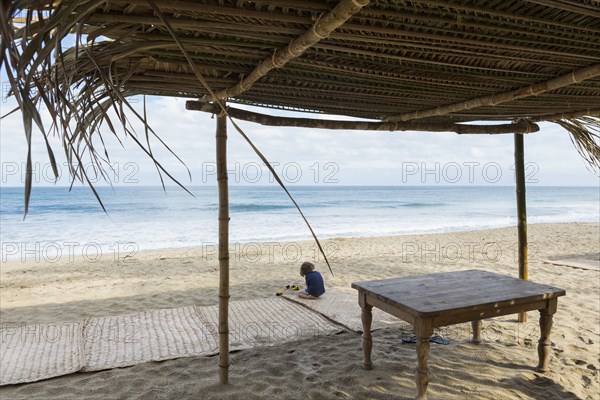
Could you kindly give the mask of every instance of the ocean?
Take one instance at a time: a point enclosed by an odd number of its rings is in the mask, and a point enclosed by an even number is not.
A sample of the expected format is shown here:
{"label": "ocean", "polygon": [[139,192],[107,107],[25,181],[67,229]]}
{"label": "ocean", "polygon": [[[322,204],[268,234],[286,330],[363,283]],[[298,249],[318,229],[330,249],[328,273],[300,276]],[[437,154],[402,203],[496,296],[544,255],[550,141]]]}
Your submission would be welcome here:
{"label": "ocean", "polygon": [[[216,187],[190,187],[193,197],[176,187],[168,187],[165,193],[161,187],[97,187],[108,212],[103,212],[89,188],[75,187],[69,192],[67,187],[33,187],[29,213],[23,221],[23,187],[0,187],[0,225],[3,260],[45,258],[86,255],[92,257],[99,252],[122,255],[144,250],[212,245],[217,242],[217,223],[218,199]],[[388,187],[356,186],[290,186],[289,189],[303,210],[319,238],[401,235],[486,229],[517,225],[515,187],[479,186],[393,186]],[[254,242],[310,240],[311,235],[294,206],[281,189],[275,186],[230,186],[230,241],[241,243]],[[528,223],[600,222],[600,190],[596,187],[549,187],[529,186],[527,190]]]}

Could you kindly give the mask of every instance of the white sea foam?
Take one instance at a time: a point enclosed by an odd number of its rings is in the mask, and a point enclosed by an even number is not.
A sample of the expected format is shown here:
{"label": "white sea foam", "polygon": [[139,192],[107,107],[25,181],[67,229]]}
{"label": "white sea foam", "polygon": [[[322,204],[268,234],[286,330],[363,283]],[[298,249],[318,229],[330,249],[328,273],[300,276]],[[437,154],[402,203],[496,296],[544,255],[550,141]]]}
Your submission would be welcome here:
{"label": "white sea foam", "polygon": [[[22,188],[1,188],[2,260],[65,256],[111,257],[149,249],[190,247],[213,244],[217,241],[217,194],[215,188],[194,188],[192,197],[176,189],[169,189],[166,196],[161,188],[131,187],[99,190],[109,214],[103,213],[92,195],[85,188],[69,192],[64,188],[42,188],[34,191],[29,216],[23,221]],[[317,187],[292,187],[292,191],[319,238],[402,235],[486,229],[517,225],[514,187],[360,187],[321,186]],[[231,207],[231,241],[240,243],[309,240],[312,236],[294,206],[278,187],[232,187],[230,195]],[[555,187],[533,187],[528,189],[528,219],[529,223],[596,222],[600,220],[599,188]]]}

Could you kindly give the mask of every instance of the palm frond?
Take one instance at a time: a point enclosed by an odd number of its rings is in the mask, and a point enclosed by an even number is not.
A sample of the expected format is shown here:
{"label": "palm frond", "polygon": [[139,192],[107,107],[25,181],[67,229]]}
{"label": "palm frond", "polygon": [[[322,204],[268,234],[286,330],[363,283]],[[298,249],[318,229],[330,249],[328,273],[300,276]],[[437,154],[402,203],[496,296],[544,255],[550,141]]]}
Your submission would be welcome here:
{"label": "palm frond", "polygon": [[569,119],[565,119],[553,122],[562,127],[569,132],[571,140],[574,146],[587,163],[592,172],[600,172],[600,117],[584,117]]}
{"label": "palm frond", "polygon": [[[164,190],[163,174],[191,194],[188,189],[164,168],[151,149],[151,138],[167,149],[186,169],[191,179],[191,173],[184,163],[150,127],[146,115],[140,115],[128,101],[128,97],[138,93],[125,90],[127,75],[123,76],[118,70],[119,66],[112,62],[107,65],[106,60],[116,54],[115,41],[83,41],[83,21],[106,2],[99,0],[92,0],[73,2],[58,2],[50,0],[44,0],[29,4],[32,9],[22,9],[18,6],[28,3],[15,1],[3,2],[0,11],[2,18],[0,23],[1,43],[0,63],[6,70],[12,93],[21,111],[27,144],[27,158],[25,179],[24,214],[28,213],[32,182],[32,137],[35,125],[43,137],[50,163],[57,179],[58,173],[55,154],[48,139],[51,135],[59,137],[65,154],[71,179],[71,186],[77,181],[88,184],[102,208],[106,211],[90,178],[89,173],[110,183],[106,169],[111,167],[101,128],[105,127],[121,142],[121,136],[128,137],[149,156],[159,173]],[[131,119],[141,122],[144,127],[145,141],[138,140]],[[68,34],[75,38],[75,46],[63,52],[61,45]],[[51,125],[45,128],[40,111],[42,107],[50,114]],[[24,27],[17,27],[13,22],[18,15],[23,14]],[[102,148],[95,147],[98,141]]]}

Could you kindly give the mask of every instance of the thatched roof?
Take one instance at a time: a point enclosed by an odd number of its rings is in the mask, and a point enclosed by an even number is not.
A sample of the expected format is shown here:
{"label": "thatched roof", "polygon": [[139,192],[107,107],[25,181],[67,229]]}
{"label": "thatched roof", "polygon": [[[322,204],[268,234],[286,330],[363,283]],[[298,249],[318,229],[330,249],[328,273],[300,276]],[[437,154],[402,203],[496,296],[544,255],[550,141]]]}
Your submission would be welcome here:
{"label": "thatched roof", "polygon": [[[513,90],[550,80],[600,63],[600,1],[442,1],[420,0],[416,1],[374,1],[357,11],[347,22],[281,68],[273,70],[248,90],[229,100],[235,102],[380,119]],[[264,60],[305,32],[323,15],[328,13],[339,1],[175,1],[155,0],[188,50],[213,90],[218,91],[234,86]],[[103,36],[114,40],[98,42],[91,50],[103,68],[112,67],[114,80],[131,92],[197,98],[205,96],[208,92],[196,78],[174,40],[146,0],[100,1],[35,1],[14,1],[15,6],[26,7],[54,3],[54,15],[72,18],[60,24],[81,23],[76,28],[89,35],[88,41]],[[600,109],[600,72],[597,68],[595,78],[538,95],[490,106],[478,107],[451,114],[458,120],[512,119],[516,117],[543,118],[550,115]],[[78,62],[67,63],[66,68],[76,67],[75,81],[94,75],[95,67],[83,56]]]}
{"label": "thatched roof", "polygon": [[[387,123],[383,129],[394,129],[390,123],[412,123],[426,131],[429,123],[443,127],[466,121],[508,121],[525,120],[527,124],[508,128],[507,132],[528,132],[536,121],[555,121],[571,132],[583,155],[595,166],[599,165],[598,133],[600,110],[600,2],[596,0],[516,0],[494,1],[470,0],[417,0],[385,1],[375,0],[309,1],[289,0],[273,1],[213,0],[183,1],[159,0],[23,0],[2,2],[2,60],[13,72],[10,76],[25,111],[42,102],[61,110],[58,116],[63,124],[77,122],[72,134],[85,141],[107,117],[103,111],[128,96],[142,94],[184,97],[201,100],[188,107],[215,111],[208,103],[218,98],[237,103],[273,108],[368,118]],[[78,34],[78,43],[64,52],[57,46],[69,32]],[[30,95],[40,88],[43,96]]]}

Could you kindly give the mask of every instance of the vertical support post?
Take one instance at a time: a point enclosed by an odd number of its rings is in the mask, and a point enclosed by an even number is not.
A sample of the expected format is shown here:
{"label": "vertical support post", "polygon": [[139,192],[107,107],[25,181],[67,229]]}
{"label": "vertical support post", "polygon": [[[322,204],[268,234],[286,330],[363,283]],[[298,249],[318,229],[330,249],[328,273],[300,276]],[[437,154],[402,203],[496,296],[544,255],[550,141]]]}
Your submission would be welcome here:
{"label": "vertical support post", "polygon": [[228,190],[227,163],[227,122],[225,114],[221,114],[217,118],[216,141],[217,177],[219,197],[219,210],[218,214],[219,226],[218,230],[219,240],[219,265],[220,269],[219,282],[219,375],[221,384],[228,384],[229,356],[229,325],[228,317],[229,289],[229,217]]}
{"label": "vertical support post", "polygon": [[[524,153],[524,139],[522,134],[514,134],[515,150],[515,163],[516,185],[517,210],[518,220],[518,252],[519,274],[520,279],[528,280],[528,254],[527,231],[526,195],[525,178]],[[527,312],[520,312],[518,320],[523,323],[527,321]]]}

